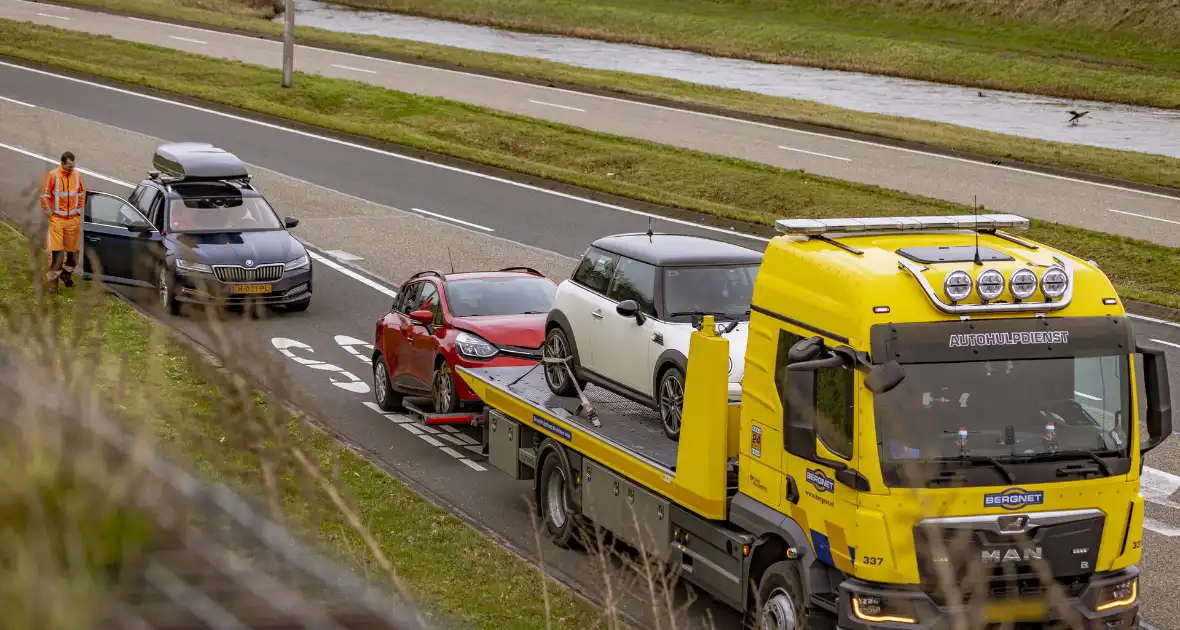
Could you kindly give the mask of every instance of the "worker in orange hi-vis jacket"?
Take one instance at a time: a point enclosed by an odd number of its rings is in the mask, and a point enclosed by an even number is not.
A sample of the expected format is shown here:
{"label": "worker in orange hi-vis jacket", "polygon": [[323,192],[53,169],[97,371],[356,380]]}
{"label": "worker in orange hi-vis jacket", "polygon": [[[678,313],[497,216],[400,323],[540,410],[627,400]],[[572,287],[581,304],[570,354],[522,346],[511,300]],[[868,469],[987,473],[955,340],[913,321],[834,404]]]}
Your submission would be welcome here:
{"label": "worker in orange hi-vis jacket", "polygon": [[72,152],[67,151],[61,155],[61,165],[45,174],[39,202],[49,221],[46,250],[49,255],[49,268],[47,273],[48,289],[50,293],[57,293],[59,276],[67,287],[73,286],[72,274],[80,258],[85,189],[81,172],[75,168],[75,157]]}

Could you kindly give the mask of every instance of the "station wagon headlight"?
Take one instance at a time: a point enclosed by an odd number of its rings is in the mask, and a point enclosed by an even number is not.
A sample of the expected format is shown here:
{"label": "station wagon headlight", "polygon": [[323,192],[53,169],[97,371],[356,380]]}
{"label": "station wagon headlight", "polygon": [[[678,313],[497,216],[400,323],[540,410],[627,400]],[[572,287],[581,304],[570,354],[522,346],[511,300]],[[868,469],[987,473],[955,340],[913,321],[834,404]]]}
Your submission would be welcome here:
{"label": "station wagon headlight", "polygon": [[176,267],[180,270],[199,273],[212,273],[212,269],[210,265],[181,259],[176,259]]}
{"label": "station wagon headlight", "polygon": [[284,271],[291,271],[305,268],[309,266],[309,258],[306,254],[284,264]]}
{"label": "station wagon headlight", "polygon": [[979,275],[977,283],[977,290],[980,296],[985,300],[994,300],[1000,296],[1003,292],[1005,287],[1005,278],[997,269],[988,269]]}
{"label": "station wagon headlight", "polygon": [[1068,283],[1068,278],[1064,270],[1059,267],[1055,266],[1048,269],[1043,275],[1041,279],[1041,290],[1048,298],[1056,298],[1061,296],[1066,290]]}
{"label": "station wagon headlight", "polygon": [[1010,288],[1013,296],[1019,299],[1026,299],[1034,293],[1038,285],[1036,274],[1028,268],[1021,268],[1012,274],[1010,282]]}
{"label": "station wagon headlight", "polygon": [[944,291],[949,298],[956,303],[968,297],[972,289],[973,281],[971,277],[967,272],[960,270],[956,270],[947,275],[944,281]]}
{"label": "station wagon headlight", "polygon": [[459,353],[467,357],[479,359],[488,359],[494,356],[498,353],[498,349],[493,345],[484,339],[476,335],[464,331],[459,333],[456,338],[456,346]]}

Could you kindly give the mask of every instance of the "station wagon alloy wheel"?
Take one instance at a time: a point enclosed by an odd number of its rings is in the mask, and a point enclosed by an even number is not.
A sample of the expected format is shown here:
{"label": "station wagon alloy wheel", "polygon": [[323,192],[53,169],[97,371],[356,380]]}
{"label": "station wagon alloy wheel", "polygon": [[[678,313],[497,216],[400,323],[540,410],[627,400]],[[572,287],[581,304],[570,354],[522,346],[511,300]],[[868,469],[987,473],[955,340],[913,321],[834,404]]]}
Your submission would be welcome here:
{"label": "station wagon alloy wheel", "polygon": [[432,389],[432,399],[435,413],[452,413],[458,409],[457,396],[453,380],[453,375],[449,365],[444,362],[435,373],[434,382]]}

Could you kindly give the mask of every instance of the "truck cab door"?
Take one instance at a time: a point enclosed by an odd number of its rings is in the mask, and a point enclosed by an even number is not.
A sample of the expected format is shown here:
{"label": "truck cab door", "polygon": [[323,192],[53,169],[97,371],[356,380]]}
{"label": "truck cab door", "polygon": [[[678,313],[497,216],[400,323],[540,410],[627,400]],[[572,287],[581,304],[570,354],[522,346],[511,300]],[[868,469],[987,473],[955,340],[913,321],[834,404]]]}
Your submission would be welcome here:
{"label": "truck cab door", "polygon": [[94,278],[96,274],[104,283],[135,286],[151,286],[151,264],[157,249],[161,246],[162,238],[158,230],[135,208],[122,198],[108,193],[92,191],[85,196],[83,233],[84,239],[83,264],[83,277]]}
{"label": "truck cab door", "polygon": [[[857,375],[853,368],[831,367],[807,372],[787,372],[787,380],[798,379],[794,393],[785,417],[783,469],[786,501],[804,511],[816,557],[823,563],[842,571],[851,572],[856,558],[854,537],[859,490],[847,484],[850,476],[840,471],[854,472],[856,462],[855,443],[855,386]],[[810,423],[813,429],[798,428]]]}

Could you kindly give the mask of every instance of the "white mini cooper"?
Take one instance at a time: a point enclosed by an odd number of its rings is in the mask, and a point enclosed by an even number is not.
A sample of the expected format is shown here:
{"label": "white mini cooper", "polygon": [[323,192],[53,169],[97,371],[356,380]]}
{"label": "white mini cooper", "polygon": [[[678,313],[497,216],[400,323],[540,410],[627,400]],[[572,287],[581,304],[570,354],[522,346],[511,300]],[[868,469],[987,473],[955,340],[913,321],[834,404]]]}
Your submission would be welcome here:
{"label": "white mini cooper", "polygon": [[[586,251],[571,278],[560,283],[546,325],[544,356],[571,357],[579,388],[589,382],[659,411],[668,437],[678,441],[690,336],[704,315],[713,315],[718,329],[730,342],[729,400],[740,400],[748,322],[755,282],[763,253],[721,241],[688,235],[638,233],[609,236],[595,241]],[[547,386],[558,396],[577,395],[568,373],[558,364],[545,365]]]}

